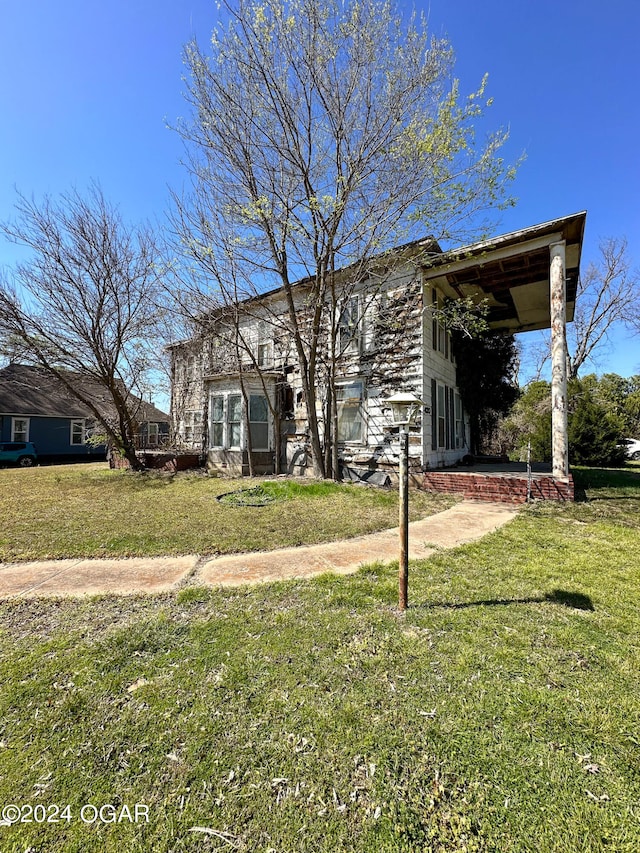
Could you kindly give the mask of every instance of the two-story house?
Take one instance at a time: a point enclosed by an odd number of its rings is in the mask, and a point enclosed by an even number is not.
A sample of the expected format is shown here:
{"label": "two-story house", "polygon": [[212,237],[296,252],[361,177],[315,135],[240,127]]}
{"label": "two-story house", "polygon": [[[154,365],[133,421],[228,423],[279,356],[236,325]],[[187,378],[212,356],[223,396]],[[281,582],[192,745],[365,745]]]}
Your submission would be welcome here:
{"label": "two-story house", "polygon": [[[364,275],[348,267],[337,274],[336,333],[326,336],[326,347],[318,363],[316,413],[321,425],[335,419],[342,474],[354,478],[383,478],[397,467],[399,445],[398,430],[392,426],[388,398],[398,391],[413,392],[423,403],[410,435],[410,456],[413,470],[434,469],[454,464],[468,452],[468,422],[457,386],[455,353],[437,307],[450,299],[486,300],[490,328],[512,332],[553,327],[559,335],[551,312],[561,310],[561,332],[572,315],[586,213],[580,213],[444,253],[431,238],[403,246],[373,260]],[[310,473],[309,415],[283,291],[274,290],[210,313],[197,336],[172,346],[172,425],[183,444],[206,453],[209,469],[235,474],[248,473],[250,452],[253,473]],[[304,328],[305,312],[309,314],[309,282],[303,279],[294,286],[297,313]],[[556,265],[561,261],[561,293]],[[562,424],[557,419],[555,429],[562,436]],[[336,388],[331,408],[330,390]]]}

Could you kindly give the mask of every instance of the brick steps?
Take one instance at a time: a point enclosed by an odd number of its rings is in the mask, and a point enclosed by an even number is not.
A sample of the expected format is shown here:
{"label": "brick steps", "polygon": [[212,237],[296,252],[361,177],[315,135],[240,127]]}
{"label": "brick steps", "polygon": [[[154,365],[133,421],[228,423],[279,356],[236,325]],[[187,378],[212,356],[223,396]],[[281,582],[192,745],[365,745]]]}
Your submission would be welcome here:
{"label": "brick steps", "polygon": [[[527,476],[480,474],[469,472],[431,471],[424,474],[421,487],[427,491],[461,494],[464,498],[497,502],[525,503],[527,499]],[[574,500],[574,488],[573,479],[570,474],[568,482],[555,480],[552,476],[542,476],[538,474],[532,478],[531,485],[532,498],[538,500],[555,500],[570,501]]]}

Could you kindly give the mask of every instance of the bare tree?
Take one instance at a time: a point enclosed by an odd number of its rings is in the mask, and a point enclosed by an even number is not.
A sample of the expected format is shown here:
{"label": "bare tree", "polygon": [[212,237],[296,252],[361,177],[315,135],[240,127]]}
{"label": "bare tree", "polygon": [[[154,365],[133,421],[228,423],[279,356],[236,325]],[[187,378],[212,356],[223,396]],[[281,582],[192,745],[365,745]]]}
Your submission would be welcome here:
{"label": "bare tree", "polygon": [[586,272],[579,282],[576,297],[576,306],[573,323],[568,330],[568,378],[576,378],[583,364],[606,342],[613,327],[621,323],[629,327],[640,324],[640,274],[632,269],[627,253],[627,239],[608,238],[600,244],[600,258],[598,262],[589,264]]}
{"label": "bare tree", "polygon": [[[32,249],[31,259],[18,263],[0,285],[0,338],[12,348],[13,355],[40,366],[55,377],[90,410],[103,427],[109,442],[121,451],[135,470],[142,467],[135,454],[136,415],[146,378],[154,363],[152,348],[158,349],[156,334],[161,316],[162,268],[154,236],[148,228],[127,228],[117,211],[108,204],[99,188],[93,186],[85,198],[75,191],[54,202],[47,197],[39,204],[19,194],[16,221],[0,224],[0,232],[14,242]],[[95,398],[95,387],[103,388],[108,403],[107,407]],[[78,374],[92,381],[88,383],[74,381]]]}
{"label": "bare tree", "polygon": [[[467,99],[461,99],[456,81],[450,79],[454,56],[448,42],[428,37],[424,19],[403,20],[390,3],[377,0],[341,2],[337,0],[239,0],[238,4],[222,1],[229,26],[215,30],[208,55],[194,41],[185,48],[192,119],[177,128],[187,143],[188,165],[194,183],[191,198],[178,201],[177,228],[185,248],[203,269],[223,300],[279,287],[287,306],[287,322],[294,343],[306,403],[313,468],[316,476],[337,475],[334,452],[325,452],[335,441],[335,375],[344,281],[336,288],[338,269],[350,266],[354,284],[367,274],[370,259],[395,244],[428,232],[441,239],[460,235],[470,217],[503,201],[505,185],[514,173],[497,154],[507,137],[503,131],[477,143],[474,124],[489,104],[482,86]],[[319,422],[318,407],[325,402],[324,430]],[[293,286],[304,279],[304,291]]]}

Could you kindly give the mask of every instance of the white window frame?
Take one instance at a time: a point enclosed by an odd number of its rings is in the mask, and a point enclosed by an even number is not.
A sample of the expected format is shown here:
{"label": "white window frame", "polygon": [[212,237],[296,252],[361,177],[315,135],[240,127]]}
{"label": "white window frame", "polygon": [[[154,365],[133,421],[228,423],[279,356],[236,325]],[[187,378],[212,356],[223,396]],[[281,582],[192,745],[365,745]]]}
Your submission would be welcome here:
{"label": "white window frame", "polygon": [[[210,444],[212,449],[223,449],[225,445],[226,402],[225,395],[221,393],[212,393],[210,397],[210,421],[211,425],[210,434]],[[221,417],[214,419],[215,409],[214,400],[221,400]],[[221,442],[215,442],[214,440],[217,425],[219,427]]]}
{"label": "white window frame", "polygon": [[273,342],[265,342],[258,343],[257,352],[257,365],[261,368],[266,368],[273,365]]}
{"label": "white window frame", "polygon": [[443,304],[443,297],[436,288],[432,288],[432,349],[444,356],[445,359],[453,358],[450,333],[439,320],[435,312],[436,310],[441,308]]}
{"label": "white window frame", "polygon": [[[226,400],[226,448],[230,450],[241,450],[244,444],[243,417],[243,403],[242,394],[238,391],[237,393],[233,392],[228,394]],[[232,409],[239,405],[239,418],[231,421]],[[234,444],[233,437],[234,427],[237,427],[238,442]],[[239,401],[236,403],[231,401]]]}
{"label": "white window frame", "polygon": [[[74,447],[79,446],[84,446],[86,442],[86,420],[78,418],[70,420],[70,445]],[[80,435],[76,436],[79,429]],[[75,440],[77,436],[81,440]]]}
{"label": "white window frame", "polygon": [[[27,442],[31,439],[29,437],[30,431],[30,417],[23,417],[17,416],[12,418],[11,429],[11,442]],[[18,424],[25,425],[18,428]]]}
{"label": "white window frame", "polygon": [[439,381],[433,380],[435,384],[435,398],[432,397],[432,438],[436,438],[432,445],[432,450],[441,452],[459,449],[464,446],[464,412],[459,394],[455,388]]}
{"label": "white window frame", "polygon": [[189,410],[184,413],[183,426],[183,437],[185,443],[198,444],[202,443],[202,427],[203,419],[201,410]]}
{"label": "white window frame", "polygon": [[[210,407],[209,420],[210,428],[209,449],[237,451],[245,449],[247,444],[247,430],[251,430],[252,444],[252,450],[259,452],[271,450],[271,411],[268,396],[259,390],[249,391],[249,425],[245,420],[244,406],[241,392],[233,389],[223,391],[212,391],[210,395]],[[251,400],[264,399],[265,420],[251,419],[256,410]],[[260,446],[263,441],[255,442],[254,435],[264,434],[264,446]],[[234,407],[240,416],[240,420],[231,420]],[[234,431],[239,438],[239,444],[233,441]],[[221,438],[221,443],[215,440],[216,430]],[[219,400],[217,413],[215,400]],[[215,414],[220,414],[219,418],[214,419]],[[255,423],[256,429],[251,429]]]}
{"label": "white window frame", "polygon": [[447,399],[446,386],[438,382],[437,385],[437,445],[439,450],[446,449],[447,427],[447,412],[446,401]]}
{"label": "white window frame", "polygon": [[[253,451],[269,451],[269,405],[268,400],[264,394],[257,393],[249,395],[249,428],[251,436],[251,445]],[[253,402],[259,399],[264,401],[265,411],[265,420],[258,420],[253,417],[255,411]],[[265,434],[266,438],[264,446],[260,446],[256,441],[254,437],[256,430],[252,428],[254,425],[263,427],[266,426]]]}

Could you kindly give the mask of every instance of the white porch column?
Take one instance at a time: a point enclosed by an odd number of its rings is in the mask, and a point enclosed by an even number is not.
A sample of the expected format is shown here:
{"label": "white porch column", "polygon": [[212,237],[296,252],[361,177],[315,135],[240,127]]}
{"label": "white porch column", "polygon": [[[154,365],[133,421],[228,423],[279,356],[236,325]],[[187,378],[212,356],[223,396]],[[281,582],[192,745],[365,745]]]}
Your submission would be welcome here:
{"label": "white porch column", "polygon": [[552,381],[552,473],[556,479],[567,480],[569,475],[568,456],[567,374],[566,319],[565,240],[550,245],[550,302]]}

